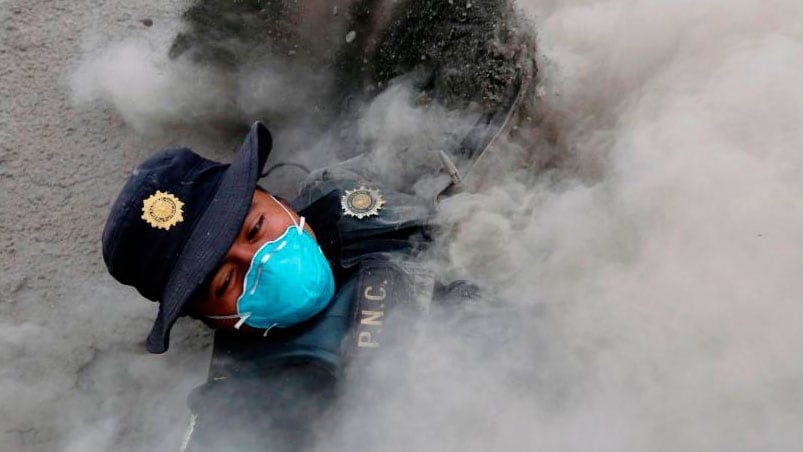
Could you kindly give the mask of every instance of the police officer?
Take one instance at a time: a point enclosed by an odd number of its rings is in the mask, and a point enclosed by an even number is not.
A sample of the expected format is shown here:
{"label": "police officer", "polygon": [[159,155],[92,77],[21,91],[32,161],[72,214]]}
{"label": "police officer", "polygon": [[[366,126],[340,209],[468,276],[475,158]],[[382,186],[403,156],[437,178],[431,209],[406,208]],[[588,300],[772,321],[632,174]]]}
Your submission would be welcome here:
{"label": "police officer", "polygon": [[[324,170],[313,174],[296,200],[287,203],[257,186],[272,146],[270,131],[259,122],[252,125],[239,152],[230,165],[208,160],[185,148],[167,149],[142,162],[131,175],[114,204],[103,233],[103,256],[110,274],[122,283],[133,286],[145,297],[159,303],[158,313],[145,345],[150,353],[166,352],[171,329],[179,316],[192,315],[217,329],[208,381],[191,396],[194,429],[189,446],[192,450],[262,450],[270,443],[270,450],[301,449],[310,437],[308,430],[334,396],[337,377],[352,352],[362,349],[373,350],[382,344],[381,330],[367,328],[385,321],[384,310],[395,303],[411,305],[433,286],[419,283],[409,260],[426,241],[426,225],[430,212],[423,201],[373,185],[353,173]],[[381,300],[382,310],[365,308],[367,304]],[[367,310],[370,322],[360,322]]]}

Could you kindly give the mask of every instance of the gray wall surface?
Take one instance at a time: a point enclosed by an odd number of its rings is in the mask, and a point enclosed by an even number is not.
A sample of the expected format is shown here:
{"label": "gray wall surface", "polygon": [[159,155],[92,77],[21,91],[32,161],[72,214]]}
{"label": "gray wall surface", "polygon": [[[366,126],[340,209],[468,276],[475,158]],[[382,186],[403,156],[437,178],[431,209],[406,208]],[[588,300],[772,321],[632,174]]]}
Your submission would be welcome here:
{"label": "gray wall surface", "polygon": [[129,439],[128,448],[139,450],[180,441],[181,430],[172,426],[186,423],[185,397],[193,385],[203,381],[211,334],[200,327],[185,328],[174,338],[175,356],[147,356],[141,345],[151,323],[155,305],[139,297],[134,290],[119,285],[107,275],[100,253],[100,235],[112,200],[133,166],[156,149],[182,142],[210,151],[217,144],[180,130],[146,136],[134,132],[111,106],[100,102],[75,107],[68,78],[93,40],[113,39],[149,32],[140,20],[150,18],[157,24],[180,13],[179,6],[152,2],[5,1],[0,3],[0,103],[1,238],[0,279],[0,388],[0,450],[101,450],[116,442],[112,432]]}

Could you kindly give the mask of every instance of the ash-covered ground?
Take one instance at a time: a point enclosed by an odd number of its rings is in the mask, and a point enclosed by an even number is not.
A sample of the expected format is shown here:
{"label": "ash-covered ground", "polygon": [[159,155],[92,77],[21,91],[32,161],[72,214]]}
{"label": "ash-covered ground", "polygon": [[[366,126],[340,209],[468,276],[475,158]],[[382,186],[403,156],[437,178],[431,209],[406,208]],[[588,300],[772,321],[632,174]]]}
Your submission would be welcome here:
{"label": "ash-covered ground", "polygon": [[[400,450],[790,451],[803,444],[803,306],[802,302],[803,160],[803,6],[798,0],[610,0],[520,1],[538,37],[539,88],[528,101],[537,106],[536,131],[509,143],[479,190],[456,195],[442,202],[438,218],[443,232],[428,260],[438,277],[474,280],[495,295],[467,316],[441,312],[421,322],[407,348],[386,353],[367,369],[354,369],[336,421],[318,428],[318,450]],[[431,151],[460,137],[485,104],[450,95],[450,88],[475,81],[470,70],[441,79],[457,83],[431,87],[422,101],[420,71],[395,81],[373,74],[391,86],[341,117],[329,100],[340,100],[347,67],[321,65],[314,72],[293,61],[330,55],[282,47],[285,58],[244,58],[236,32],[212,54],[194,53],[187,13],[198,2],[0,0],[0,238],[0,451],[177,450],[187,421],[186,395],[205,379],[212,333],[186,318],[176,324],[168,354],[148,355],[143,346],[156,306],[107,276],[100,253],[100,235],[109,207],[133,165],[158,149],[184,144],[209,157],[227,160],[238,146],[243,126],[255,118],[270,121],[275,135],[275,157],[318,167],[365,150],[394,185],[403,185],[437,161]],[[346,12],[347,2],[307,2],[310,22],[298,22],[298,30],[318,30],[334,43],[360,42],[334,14],[334,5]],[[267,185],[290,192],[297,174],[287,173]],[[351,126],[333,131],[326,121],[334,116]],[[469,11],[472,2],[443,2]],[[385,42],[405,39],[400,27]],[[542,165],[536,155],[560,156]],[[416,16],[386,16],[401,23]],[[453,110],[455,99],[470,106]]]}

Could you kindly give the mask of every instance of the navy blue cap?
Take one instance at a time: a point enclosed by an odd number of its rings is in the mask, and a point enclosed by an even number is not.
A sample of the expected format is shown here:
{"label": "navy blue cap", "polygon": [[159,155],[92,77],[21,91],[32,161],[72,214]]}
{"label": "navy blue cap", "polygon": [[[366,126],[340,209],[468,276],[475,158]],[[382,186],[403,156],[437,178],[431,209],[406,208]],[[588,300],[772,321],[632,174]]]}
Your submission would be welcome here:
{"label": "navy blue cap", "polygon": [[240,150],[230,165],[206,159],[186,148],[164,150],[149,158],[135,168],[112,208],[103,233],[103,257],[110,274],[123,284],[132,285],[146,298],[159,302],[158,315],[146,342],[147,349],[152,353],[162,353],[169,348],[169,332],[195,291],[206,282],[234,241],[250,208],[256,184],[272,147],[272,136],[263,124],[256,122],[252,126]]}

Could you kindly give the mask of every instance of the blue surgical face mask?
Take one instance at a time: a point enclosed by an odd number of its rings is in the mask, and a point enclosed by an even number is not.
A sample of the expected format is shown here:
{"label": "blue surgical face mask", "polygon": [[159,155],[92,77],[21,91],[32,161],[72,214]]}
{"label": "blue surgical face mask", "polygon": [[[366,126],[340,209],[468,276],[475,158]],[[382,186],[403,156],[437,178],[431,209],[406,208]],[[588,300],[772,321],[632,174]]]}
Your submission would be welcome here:
{"label": "blue surgical face mask", "polygon": [[298,324],[311,318],[320,312],[329,304],[334,294],[334,279],[331,269],[315,239],[304,228],[304,216],[297,225],[294,218],[284,206],[273,198],[285,211],[294,223],[280,237],[261,246],[253,258],[244,280],[243,292],[237,300],[237,315],[207,316],[213,319],[225,319],[240,318],[234,328],[240,328],[243,323],[255,328],[269,330],[274,327],[288,327]]}

